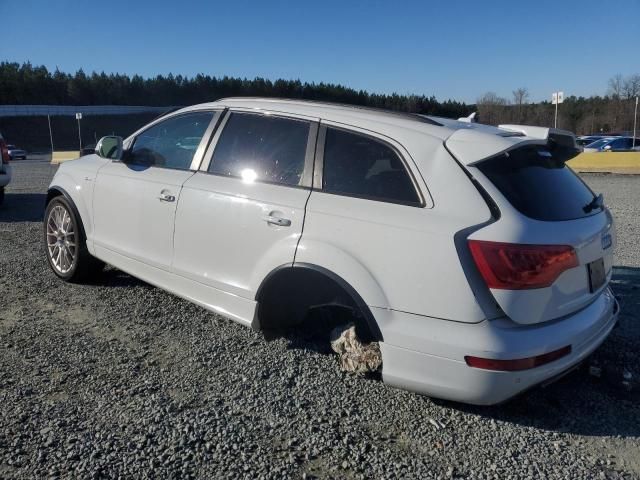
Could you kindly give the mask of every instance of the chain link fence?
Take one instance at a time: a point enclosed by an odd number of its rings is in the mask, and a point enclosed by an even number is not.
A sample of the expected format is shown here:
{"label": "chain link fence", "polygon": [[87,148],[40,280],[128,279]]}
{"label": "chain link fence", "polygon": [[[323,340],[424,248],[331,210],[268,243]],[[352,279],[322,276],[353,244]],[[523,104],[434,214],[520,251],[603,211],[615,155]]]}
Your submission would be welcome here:
{"label": "chain link fence", "polygon": [[[40,153],[51,152],[53,142],[53,150],[80,150],[80,144],[78,125],[78,121],[71,116],[39,116],[23,117],[0,117],[0,132],[9,144],[14,144],[21,148],[34,153]],[[114,135],[127,136],[156,117],[156,114],[148,113],[144,114],[120,115],[85,115],[80,122],[80,127],[82,138],[82,147],[88,147],[93,145],[104,135]],[[49,127],[49,118],[51,126],[51,137]]]}

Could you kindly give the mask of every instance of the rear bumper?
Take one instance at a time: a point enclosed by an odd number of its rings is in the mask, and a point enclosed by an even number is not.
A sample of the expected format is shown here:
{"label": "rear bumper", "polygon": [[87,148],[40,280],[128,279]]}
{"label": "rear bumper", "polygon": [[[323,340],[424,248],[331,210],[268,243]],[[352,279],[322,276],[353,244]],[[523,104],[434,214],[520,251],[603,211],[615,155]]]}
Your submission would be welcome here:
{"label": "rear bumper", "polygon": [[5,186],[10,182],[11,178],[11,166],[9,165],[3,165],[4,172],[0,172],[0,187],[4,187]]}
{"label": "rear bumper", "polygon": [[[517,325],[507,319],[499,319],[473,324],[459,323],[382,309],[373,309],[385,340],[381,345],[383,361],[383,379],[387,384],[435,397],[474,404],[485,405],[500,403],[534,386],[559,376],[581,362],[605,340],[617,322],[619,310],[611,289],[607,288],[591,305],[576,313],[559,320],[536,325]],[[572,350],[569,355],[540,367],[516,372],[498,372],[469,367],[464,360],[465,355],[499,359],[512,359],[530,357],[553,351],[571,344]]]}

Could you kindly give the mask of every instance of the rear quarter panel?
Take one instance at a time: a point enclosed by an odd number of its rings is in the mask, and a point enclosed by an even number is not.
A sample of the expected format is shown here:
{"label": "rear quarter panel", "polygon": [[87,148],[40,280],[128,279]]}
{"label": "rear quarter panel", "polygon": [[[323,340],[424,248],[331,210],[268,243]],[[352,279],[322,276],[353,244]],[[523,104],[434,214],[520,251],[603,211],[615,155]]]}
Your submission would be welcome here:
{"label": "rear quarter panel", "polygon": [[295,261],[315,264],[328,268],[351,284],[370,307],[388,308],[422,315],[465,322],[479,322],[496,314],[487,291],[486,306],[474,293],[465,260],[461,259],[458,245],[460,234],[492,219],[489,208],[473,185],[442,144],[441,140],[422,134],[406,132],[401,144],[424,195],[430,200],[424,208],[386,203],[319,192],[312,193],[308,204],[304,230]]}

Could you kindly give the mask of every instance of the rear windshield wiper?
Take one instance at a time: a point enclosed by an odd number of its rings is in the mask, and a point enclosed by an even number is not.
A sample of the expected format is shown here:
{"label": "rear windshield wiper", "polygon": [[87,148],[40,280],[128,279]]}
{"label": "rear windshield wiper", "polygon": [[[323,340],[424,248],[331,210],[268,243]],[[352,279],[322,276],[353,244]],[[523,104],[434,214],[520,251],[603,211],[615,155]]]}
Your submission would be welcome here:
{"label": "rear windshield wiper", "polygon": [[600,193],[600,194],[594,197],[592,201],[583,207],[583,211],[586,213],[589,213],[594,210],[599,209],[603,209],[604,207],[604,201],[602,193]]}

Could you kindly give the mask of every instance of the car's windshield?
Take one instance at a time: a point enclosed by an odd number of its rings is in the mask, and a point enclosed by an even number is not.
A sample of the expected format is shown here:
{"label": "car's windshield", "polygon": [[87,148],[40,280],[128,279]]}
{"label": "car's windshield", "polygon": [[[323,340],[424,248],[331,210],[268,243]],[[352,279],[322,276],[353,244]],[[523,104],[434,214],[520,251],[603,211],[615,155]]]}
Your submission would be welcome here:
{"label": "car's windshield", "polygon": [[588,148],[600,148],[604,146],[612,141],[612,139],[599,139],[601,140],[596,140],[596,141],[587,145]]}

